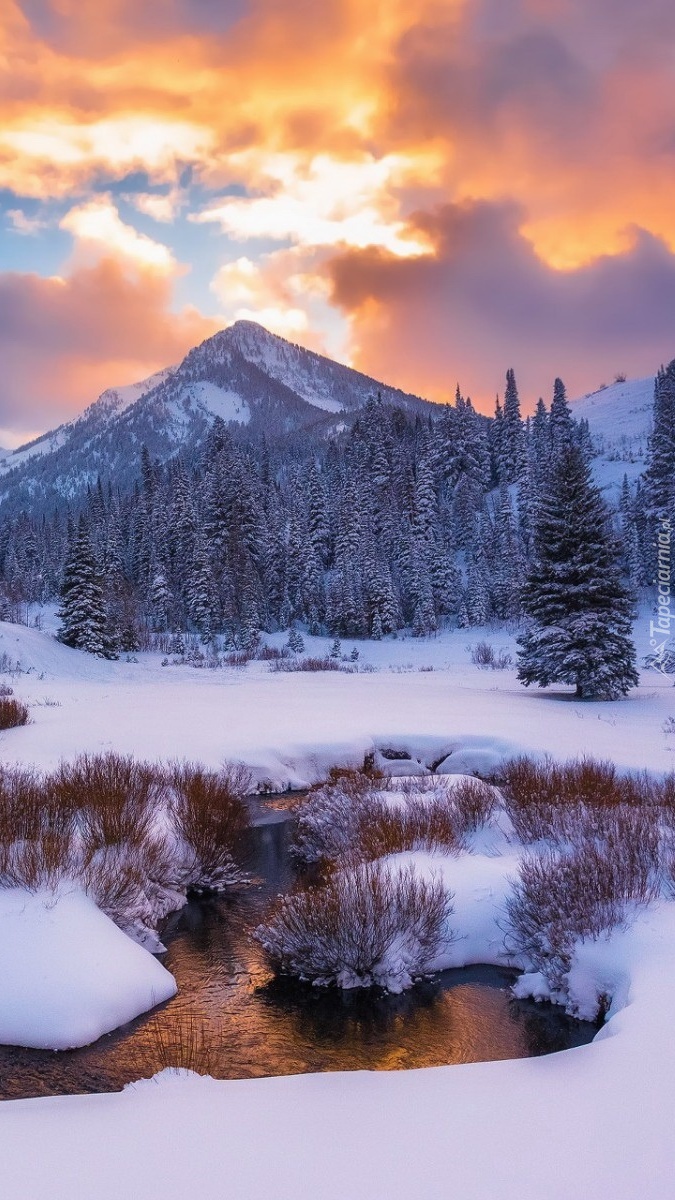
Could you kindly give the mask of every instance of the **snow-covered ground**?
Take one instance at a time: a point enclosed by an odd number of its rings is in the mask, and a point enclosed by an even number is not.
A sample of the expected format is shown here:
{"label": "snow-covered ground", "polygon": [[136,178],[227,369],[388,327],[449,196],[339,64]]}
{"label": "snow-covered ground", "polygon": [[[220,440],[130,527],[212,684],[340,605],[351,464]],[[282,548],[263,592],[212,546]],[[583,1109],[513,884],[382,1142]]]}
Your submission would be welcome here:
{"label": "snow-covered ground", "polygon": [[654,394],[654,376],[643,378],[616,382],[572,402],[572,413],[577,420],[587,419],[598,457],[593,460],[593,472],[596,483],[609,493],[610,502],[615,503],[625,474],[633,485],[644,471],[649,435],[651,431]]}
{"label": "snow-covered ground", "polygon": [[[241,669],[211,670],[161,664],[161,655],[138,655],[139,662],[105,662],[63,646],[43,632],[0,623],[0,652],[30,671],[13,679],[16,695],[30,704],[31,725],[0,734],[2,760],[49,768],[83,750],[115,750],[154,760],[191,759],[217,768],[226,759],[246,762],[259,781],[269,780],[275,788],[301,787],[323,776],[333,763],[361,764],[365,754],[377,749],[404,749],[429,765],[451,755],[446,771],[485,770],[517,752],[551,753],[561,758],[584,753],[615,760],[621,767],[667,771],[675,767],[675,736],[664,731],[664,724],[675,712],[673,680],[654,670],[643,671],[641,687],[617,703],[576,702],[569,689],[525,689],[517,682],[515,670],[482,670],[472,664],[466,647],[483,638],[515,655],[514,638],[504,631],[464,630],[447,632],[432,640],[404,639],[359,643],[359,673],[273,673],[267,663],[254,662]],[[643,654],[648,648],[649,617],[645,613],[635,630]],[[307,653],[327,653],[331,641],[306,637]]]}
{"label": "snow-covered ground", "polygon": [[32,895],[20,889],[0,890],[0,1043],[50,1049],[64,1049],[85,1045],[173,996],[177,990],[173,977],[152,955],[129,939],[80,890],[63,888],[59,894],[41,893]]}
{"label": "snow-covered ground", "polygon": [[[442,1200],[453,1194],[465,1200],[665,1200],[673,1194],[675,1081],[671,1007],[675,984],[675,903],[663,901],[640,912],[628,927],[580,948],[570,977],[570,1001],[586,1013],[604,992],[613,998],[609,1021],[592,1045],[539,1059],[466,1065],[412,1072],[361,1073],[222,1082],[168,1073],[114,1095],[13,1102],[0,1106],[0,1155],[4,1196],[11,1200],[113,1200],[124,1194],[144,1200],[235,1197],[239,1200],[343,1199]],[[447,633],[428,642],[408,638],[360,645],[359,674],[274,674],[263,662],[221,672],[162,665],[158,655],[138,655],[139,662],[105,663],[67,649],[37,630],[1,625],[0,651],[25,669],[8,680],[30,707],[32,724],[0,734],[2,761],[50,767],[82,750],[115,749],[154,759],[189,758],[217,766],[225,759],[244,760],[262,781],[302,786],[337,761],[358,763],[373,749],[406,749],[427,764],[449,754],[448,769],[473,770],[523,750],[565,757],[583,753],[658,772],[675,768],[675,736],[665,730],[675,711],[673,679],[645,670],[640,688],[620,703],[579,703],[563,689],[544,692],[523,689],[510,671],[484,671],[472,665],[466,647],[482,638],[513,652],[509,633],[471,630]],[[502,961],[501,904],[517,859],[498,833],[478,840],[471,856],[417,865],[442,871],[455,894],[455,925],[462,936],[449,948],[447,962]],[[642,615],[636,631],[641,654],[647,649],[649,615]],[[330,643],[307,638],[307,652],[325,651]],[[525,978],[520,986],[541,994],[542,980]]]}
{"label": "snow-covered ground", "polygon": [[[217,1200],[226,1195],[242,1200],[316,1200],[380,1200],[443,1200],[455,1194],[465,1200],[638,1200],[665,1200],[673,1194],[675,1073],[672,1068],[672,995],[675,988],[675,903],[662,903],[640,913],[630,926],[583,947],[573,970],[573,995],[582,1007],[603,992],[614,997],[609,1020],[592,1045],[536,1059],[475,1064],[405,1072],[330,1074],[219,1082],[172,1071],[130,1086],[122,1094],[9,1102],[0,1108],[0,1151],[4,1196],[24,1200],[115,1200],[124,1194],[144,1200],[182,1200],[187,1194]],[[515,859],[486,844],[480,852],[443,866],[456,891],[456,924],[470,935],[454,944],[453,961],[491,960],[499,949],[498,909]],[[522,978],[521,991],[538,990],[538,979]]]}

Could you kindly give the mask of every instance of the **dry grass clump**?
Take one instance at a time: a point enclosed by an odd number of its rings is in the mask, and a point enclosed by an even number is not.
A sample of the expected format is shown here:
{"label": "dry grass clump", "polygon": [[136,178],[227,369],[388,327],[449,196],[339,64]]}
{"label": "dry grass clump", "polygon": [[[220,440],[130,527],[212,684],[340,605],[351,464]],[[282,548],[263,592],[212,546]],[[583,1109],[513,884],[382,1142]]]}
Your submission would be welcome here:
{"label": "dry grass clump", "polygon": [[29,711],[27,706],[16,698],[0,696],[0,730],[6,730],[12,728],[26,725],[29,721]]}
{"label": "dry grass clump", "polygon": [[207,1022],[200,1018],[189,1008],[172,1007],[149,1024],[145,1032],[145,1040],[148,1051],[147,1069],[151,1075],[165,1069],[174,1069],[190,1071],[199,1075],[215,1077],[219,1061],[219,1048],[221,1039],[214,1036]]}
{"label": "dry grass clump", "polygon": [[334,873],[323,886],[301,889],[280,898],[254,934],[274,971],[323,985],[333,983],[346,987],[378,986],[398,992],[429,971],[444,939],[450,938],[447,925],[452,912],[452,898],[438,880],[428,881],[418,878],[410,867],[393,872],[380,863],[366,863]]}
{"label": "dry grass clump", "polygon": [[245,797],[252,789],[252,776],[244,766],[228,765],[219,773],[206,770],[196,764],[184,763],[175,766],[171,774],[172,799],[171,810],[176,832],[182,844],[182,875],[184,886],[192,890],[219,890],[225,886],[243,881],[245,876],[235,862],[242,836],[250,823]]}

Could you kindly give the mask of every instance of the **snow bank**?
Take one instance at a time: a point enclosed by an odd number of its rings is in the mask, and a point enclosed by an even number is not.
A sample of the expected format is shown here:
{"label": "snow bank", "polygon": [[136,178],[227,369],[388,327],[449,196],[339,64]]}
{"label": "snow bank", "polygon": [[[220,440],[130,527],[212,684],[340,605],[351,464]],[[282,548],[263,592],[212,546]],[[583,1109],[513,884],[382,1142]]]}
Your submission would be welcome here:
{"label": "snow bank", "polygon": [[[672,1119],[675,1104],[675,1066],[672,1036],[672,996],[675,989],[675,904],[670,901],[643,911],[630,927],[583,948],[576,965],[578,987],[588,994],[610,983],[617,989],[608,1024],[591,1045],[537,1059],[472,1064],[405,1072],[361,1072],[222,1082],[169,1072],[113,1095],[12,1102],[0,1107],[0,1151],[4,1200],[117,1200],[122,1194],[149,1200],[179,1200],[194,1194],[205,1200],[259,1200],[268,1194],[278,1200],[374,1200],[444,1200],[455,1194],[465,1200],[587,1200],[663,1200],[671,1195],[675,1160]],[[474,914],[474,927],[465,949],[497,936],[488,916],[496,907],[509,860],[478,855],[450,865],[458,913]]]}
{"label": "snow bank", "polygon": [[145,950],[130,940],[81,891],[31,894],[20,889],[0,890],[0,1043],[47,1049],[64,1049],[86,1045],[174,995],[177,989],[172,975]]}

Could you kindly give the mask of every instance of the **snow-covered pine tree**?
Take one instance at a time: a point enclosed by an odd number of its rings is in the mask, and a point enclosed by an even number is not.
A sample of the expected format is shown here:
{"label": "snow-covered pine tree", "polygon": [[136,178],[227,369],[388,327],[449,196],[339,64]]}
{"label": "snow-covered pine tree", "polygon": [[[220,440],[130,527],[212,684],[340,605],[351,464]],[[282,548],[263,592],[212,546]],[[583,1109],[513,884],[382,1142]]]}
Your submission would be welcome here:
{"label": "snow-covered pine tree", "polygon": [[675,359],[665,368],[661,368],[655,380],[653,412],[653,426],[648,448],[647,464],[642,481],[642,495],[644,518],[644,541],[643,553],[649,584],[657,581],[659,564],[658,545],[659,526],[662,522],[669,521],[671,536],[675,518]]}
{"label": "snow-covered pine tree", "polygon": [[519,397],[513,369],[508,369],[506,375],[506,385],[504,397],[502,442],[505,471],[505,483],[515,483],[522,475],[525,468],[525,440],[523,423],[521,419]]}
{"label": "snow-covered pine tree", "polygon": [[101,575],[85,520],[81,517],[77,535],[65,564],[61,593],[59,640],[71,647],[83,650],[101,657],[115,657],[107,625],[106,607]]}
{"label": "snow-covered pine tree", "polygon": [[574,441],[574,424],[563,381],[557,377],[554,382],[554,389],[548,423],[551,451],[554,460]]}
{"label": "snow-covered pine tree", "polygon": [[522,595],[522,607],[531,624],[519,640],[518,677],[526,686],[535,683],[542,687],[557,682],[575,684],[577,697],[610,700],[625,695],[638,681],[631,631],[632,602],[621,578],[619,547],[610,530],[607,510],[597,488],[591,483],[590,470],[578,445],[564,446],[554,463],[547,491],[541,499],[536,535],[536,558],[528,573]]}

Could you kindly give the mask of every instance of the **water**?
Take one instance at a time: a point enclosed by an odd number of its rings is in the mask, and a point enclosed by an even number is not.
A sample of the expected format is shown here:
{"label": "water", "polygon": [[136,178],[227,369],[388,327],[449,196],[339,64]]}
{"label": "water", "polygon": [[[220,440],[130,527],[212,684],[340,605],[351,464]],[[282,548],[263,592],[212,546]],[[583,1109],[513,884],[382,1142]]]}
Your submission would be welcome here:
{"label": "water", "polygon": [[257,882],[230,897],[191,902],[171,918],[163,934],[168,953],[162,959],[178,981],[179,993],[172,1001],[83,1049],[57,1053],[0,1046],[0,1097],[7,1098],[112,1091],[170,1065],[194,1065],[220,1078],[243,1078],[328,1070],[399,1069],[540,1055],[590,1042],[598,1027],[573,1020],[553,1007],[514,1000],[508,991],[517,973],[493,967],[477,967],[443,972],[400,996],[318,989],[273,979],[249,933],[261,917],[269,897],[286,888],[293,878],[288,855],[289,825],[283,812],[266,812],[258,805],[254,817],[263,822],[250,832],[248,865]]}

